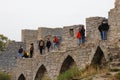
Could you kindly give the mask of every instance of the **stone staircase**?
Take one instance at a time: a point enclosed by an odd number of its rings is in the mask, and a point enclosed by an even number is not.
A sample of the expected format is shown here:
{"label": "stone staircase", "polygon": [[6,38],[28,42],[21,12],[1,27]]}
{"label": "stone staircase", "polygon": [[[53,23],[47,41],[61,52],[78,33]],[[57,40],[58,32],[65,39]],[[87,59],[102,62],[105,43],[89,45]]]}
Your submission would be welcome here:
{"label": "stone staircase", "polygon": [[118,48],[111,48],[109,49],[110,55],[110,66],[111,68],[120,69],[120,49]]}
{"label": "stone staircase", "polygon": [[0,57],[0,70],[1,70],[5,72],[9,72],[15,65],[17,60],[17,56],[19,45],[22,45],[24,48],[25,46],[23,42],[10,42],[7,46],[5,50],[6,51],[1,52]]}

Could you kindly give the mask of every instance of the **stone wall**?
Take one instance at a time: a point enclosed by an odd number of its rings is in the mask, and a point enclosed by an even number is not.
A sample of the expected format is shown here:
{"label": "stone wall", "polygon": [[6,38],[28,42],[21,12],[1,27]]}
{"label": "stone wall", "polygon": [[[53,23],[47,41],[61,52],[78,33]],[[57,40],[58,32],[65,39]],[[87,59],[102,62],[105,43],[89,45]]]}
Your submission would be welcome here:
{"label": "stone wall", "polygon": [[35,53],[36,52],[38,52],[38,43],[37,43],[40,38],[41,38],[46,41],[47,38],[50,38],[51,42],[53,40],[53,36],[57,36],[61,38],[62,38],[63,30],[62,28],[46,28],[40,27],[42,28],[38,28],[38,30],[27,30],[29,29],[22,30],[22,41],[25,43],[26,47],[26,51],[30,52],[29,51],[30,46],[31,42],[32,44],[33,42],[36,49]]}
{"label": "stone wall", "polygon": [[23,30],[22,31],[22,36],[21,34],[22,38],[22,42],[24,42],[26,46],[26,51],[29,51],[30,45],[30,44],[35,42],[36,40],[37,42],[37,30],[31,30],[25,29]]}
{"label": "stone wall", "polygon": [[82,25],[78,25],[64,26],[63,29],[63,41],[61,47],[63,49],[69,48],[70,47],[74,47],[78,46],[76,35],[80,27],[85,26],[81,24]]}
{"label": "stone wall", "polygon": [[54,36],[61,36],[62,38],[63,30],[62,28],[44,28],[40,27],[42,28],[38,28],[38,34],[37,38],[39,41],[39,38],[43,38],[43,39],[47,37],[51,37],[50,38]]}
{"label": "stone wall", "polygon": [[114,45],[118,46],[120,49],[120,0],[116,0],[115,4],[115,8],[110,10],[109,15],[109,22],[110,28],[109,37],[110,43],[112,43]]}
{"label": "stone wall", "polygon": [[86,32],[87,42],[93,44],[98,43],[101,39],[100,33],[98,29],[99,26],[105,18],[106,17],[88,17],[90,18],[86,18]]}

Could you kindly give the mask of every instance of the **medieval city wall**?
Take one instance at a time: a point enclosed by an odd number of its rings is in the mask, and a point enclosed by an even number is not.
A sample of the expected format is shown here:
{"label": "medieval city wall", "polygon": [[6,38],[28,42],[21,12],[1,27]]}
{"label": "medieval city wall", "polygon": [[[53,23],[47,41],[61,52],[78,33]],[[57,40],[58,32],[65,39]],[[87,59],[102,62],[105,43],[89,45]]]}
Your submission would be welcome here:
{"label": "medieval city wall", "polygon": [[[85,46],[83,47],[81,46],[77,46],[77,44],[76,33],[79,27],[80,27],[85,25],[80,25],[66,26],[62,28],[58,29],[44,28],[37,28],[39,29],[34,31],[24,30],[22,32],[22,38],[23,42],[30,41],[34,43],[35,50],[33,58],[25,58],[17,59],[17,62],[15,66],[10,72],[13,78],[13,80],[38,80],[42,78],[44,75],[52,80],[55,80],[58,75],[63,72],[68,70],[71,66],[75,66],[79,69],[81,69],[85,68],[86,65],[89,65],[96,62],[93,61],[99,61],[95,63],[100,63],[99,65],[107,64],[109,62],[110,69],[111,68],[120,68],[120,24],[120,0],[116,0],[115,4],[115,8],[110,10],[108,20],[109,26],[110,24],[110,29],[108,32],[108,40],[104,41],[101,40],[100,33],[98,29],[98,27],[103,20],[107,18],[101,17],[92,17],[86,18],[86,39]],[[62,37],[63,40],[61,44],[61,49],[57,51],[51,51],[50,53],[46,53],[46,52],[42,55],[41,56],[38,50],[38,46],[37,40],[39,40],[41,38],[45,39],[48,37],[50,38],[55,35],[59,36],[63,36]],[[112,61],[110,61],[110,56],[112,59]],[[29,42],[26,44],[29,45]]]}

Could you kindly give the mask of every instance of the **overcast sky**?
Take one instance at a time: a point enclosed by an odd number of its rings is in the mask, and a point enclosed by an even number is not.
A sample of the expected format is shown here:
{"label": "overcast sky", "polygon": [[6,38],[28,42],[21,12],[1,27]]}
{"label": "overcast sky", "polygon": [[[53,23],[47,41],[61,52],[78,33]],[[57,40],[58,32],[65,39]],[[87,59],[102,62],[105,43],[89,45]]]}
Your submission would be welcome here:
{"label": "overcast sky", "polygon": [[89,17],[100,16],[109,18],[108,17],[108,11],[113,8],[114,8],[114,4],[115,0],[0,0],[0,34],[2,34],[6,36],[10,39],[12,40],[19,41],[21,40],[21,30],[24,29],[33,29],[37,30],[39,26],[40,27],[60,27],[72,25],[81,24],[85,24],[85,19]]}

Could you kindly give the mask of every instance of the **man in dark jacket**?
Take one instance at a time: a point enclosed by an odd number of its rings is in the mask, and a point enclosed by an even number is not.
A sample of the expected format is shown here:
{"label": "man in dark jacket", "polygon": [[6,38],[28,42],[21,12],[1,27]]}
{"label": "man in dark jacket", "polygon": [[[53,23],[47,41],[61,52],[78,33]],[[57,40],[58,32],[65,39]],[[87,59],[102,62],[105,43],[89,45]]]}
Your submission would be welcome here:
{"label": "man in dark jacket", "polygon": [[107,33],[109,29],[109,26],[106,20],[104,20],[98,28],[100,32],[101,36],[102,41],[103,40],[107,40]]}
{"label": "man in dark jacket", "polygon": [[82,44],[86,43],[85,42],[85,31],[84,26],[82,26],[80,31],[82,39]]}
{"label": "man in dark jacket", "polygon": [[46,44],[46,45],[48,52],[51,51],[49,50],[51,46],[51,42],[49,38],[48,37]]}

